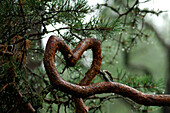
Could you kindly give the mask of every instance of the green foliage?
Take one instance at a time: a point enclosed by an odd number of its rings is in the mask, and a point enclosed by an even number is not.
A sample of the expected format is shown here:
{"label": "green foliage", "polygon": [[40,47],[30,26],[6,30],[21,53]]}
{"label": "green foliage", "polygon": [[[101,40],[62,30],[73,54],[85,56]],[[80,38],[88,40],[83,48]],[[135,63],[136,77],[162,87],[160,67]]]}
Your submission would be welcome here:
{"label": "green foliage", "polygon": [[[118,53],[125,51],[129,52],[136,47],[139,41],[147,40],[151,35],[151,33],[143,27],[144,18],[147,13],[151,13],[154,14],[159,12],[144,10],[140,10],[136,4],[134,8],[134,0],[130,0],[128,5],[121,1],[115,1],[110,6],[116,9],[111,9],[105,3],[105,8],[98,4],[97,8],[93,8],[88,5],[86,0],[20,0],[22,3],[17,0],[1,0],[0,3],[0,27],[0,45],[8,46],[9,45],[18,46],[19,49],[16,53],[21,50],[22,55],[26,54],[26,62],[19,61],[18,62],[14,56],[5,56],[3,53],[0,57],[0,111],[1,113],[13,111],[17,113],[22,110],[18,100],[20,92],[22,96],[21,102],[26,103],[31,103],[36,112],[75,112],[75,106],[72,96],[55,89],[51,86],[48,78],[42,65],[42,60],[44,51],[40,40],[42,39],[44,34],[55,32],[57,36],[63,38],[68,45],[73,49],[80,41],[88,37],[98,38],[101,41],[102,45],[103,60],[101,70],[107,70],[111,71],[113,81],[122,83],[135,88],[143,92],[154,94],[163,94],[165,89],[162,81],[155,82],[149,75],[137,74],[129,72],[123,68],[123,61],[118,61],[121,57]],[[56,67],[63,79],[72,83],[78,84],[84,74],[89,68],[92,57],[87,51],[78,62],[75,67],[66,67],[66,63],[60,53],[56,52]],[[104,94],[100,95],[96,95],[85,99],[87,104],[90,108],[91,112],[97,112],[108,111],[101,106],[107,105],[107,101],[113,103],[116,98],[124,98],[115,94],[109,94],[107,95]],[[159,109],[156,107],[146,107],[135,104],[133,107],[138,111],[146,111]],[[95,10],[99,10],[99,14],[91,17],[88,22],[85,21],[86,15],[93,14]],[[99,74],[92,82],[93,83],[105,81]],[[22,37],[20,40],[14,43],[14,36],[18,36]],[[30,47],[25,47],[27,40],[31,41]],[[47,28],[48,25],[53,26],[53,30]],[[120,11],[117,15],[113,11]],[[64,26],[59,27],[59,24]],[[23,41],[24,44],[19,44]],[[129,10],[131,6],[133,9]]]}
{"label": "green foliage", "polygon": [[154,80],[150,77],[152,76],[146,75],[142,76],[138,75],[131,75],[124,73],[125,74],[120,74],[118,75],[123,75],[123,77],[119,76],[121,78],[120,81],[122,83],[132,87],[142,92],[154,94],[162,94],[165,92],[164,88],[165,90],[165,85],[163,84],[163,80],[158,80],[157,82],[153,81]]}

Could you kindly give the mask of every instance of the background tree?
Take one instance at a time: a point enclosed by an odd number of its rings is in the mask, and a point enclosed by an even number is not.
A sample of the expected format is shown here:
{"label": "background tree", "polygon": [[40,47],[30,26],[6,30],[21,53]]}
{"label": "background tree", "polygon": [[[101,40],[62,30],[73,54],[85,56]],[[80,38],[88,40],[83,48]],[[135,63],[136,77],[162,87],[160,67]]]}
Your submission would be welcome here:
{"label": "background tree", "polygon": [[[164,41],[167,39],[169,39],[165,37],[169,34],[166,34],[166,31],[164,36],[160,31],[162,30],[158,30],[161,28],[157,28],[157,26],[156,25],[152,23],[152,24],[147,21],[146,20],[146,25],[149,29],[153,30],[154,33],[155,31],[155,35],[157,39],[158,39],[160,43],[164,48],[166,52],[166,62],[167,60],[166,67],[166,73],[167,73],[165,78],[167,79],[166,82],[166,93],[168,93],[169,95],[170,91],[169,85],[170,81],[170,76],[169,78],[170,73],[169,68],[170,67],[169,64],[170,66],[169,61],[170,55],[169,57],[170,53],[169,52],[170,48],[168,42]],[[163,112],[165,113],[169,111],[170,109],[169,107],[164,107]],[[165,18],[166,22],[167,21],[169,20]],[[168,29],[168,27],[165,27],[165,29]]]}
{"label": "background tree", "polygon": [[[113,4],[109,1],[104,4],[99,4],[95,7],[89,7],[85,0],[38,0],[1,0],[0,18],[1,22],[0,35],[0,52],[1,56],[0,75],[0,99],[1,97],[0,108],[1,112],[27,112],[25,111],[34,112],[73,112],[75,108],[85,104],[89,106],[89,112],[97,112],[108,111],[105,107],[106,102],[112,101],[119,97],[132,105],[135,110],[144,112],[157,109],[157,107],[147,107],[137,104],[122,96],[112,93],[100,95],[95,95],[85,98],[83,103],[82,99],[77,99],[77,96],[73,97],[70,93],[65,93],[51,86],[43,66],[40,65],[42,60],[44,50],[43,49],[40,41],[45,33],[55,32],[57,36],[61,38],[73,49],[79,42],[88,37],[98,38],[102,44],[103,60],[101,69],[97,77],[91,82],[93,83],[105,81],[118,82],[131,86],[143,92],[157,94],[161,94],[164,92],[164,88],[161,82],[155,82],[148,76],[140,76],[141,74],[128,73],[119,66],[116,65],[117,61],[120,56],[120,50],[129,52],[136,47],[139,40],[147,39],[150,35],[149,31],[144,28],[144,18],[148,13],[159,14],[162,12],[158,12],[146,10],[142,10],[138,7],[140,3],[138,0],[114,1]],[[69,67],[63,58],[62,54],[58,53],[56,55],[56,67],[62,77],[67,81],[77,84],[82,79],[85,72],[89,67],[91,56],[87,55],[90,51],[87,51],[74,67]],[[84,22],[86,14],[91,13],[96,10],[101,11],[100,15],[93,16],[88,22]],[[47,25],[55,26],[53,30],[47,29]],[[108,13],[102,14],[106,11],[111,12],[112,16],[107,14]],[[59,24],[62,24],[62,27],[55,27]],[[86,108],[85,105],[82,110]],[[81,104],[75,104],[79,102]],[[76,109],[78,113],[78,108],[76,108]]]}

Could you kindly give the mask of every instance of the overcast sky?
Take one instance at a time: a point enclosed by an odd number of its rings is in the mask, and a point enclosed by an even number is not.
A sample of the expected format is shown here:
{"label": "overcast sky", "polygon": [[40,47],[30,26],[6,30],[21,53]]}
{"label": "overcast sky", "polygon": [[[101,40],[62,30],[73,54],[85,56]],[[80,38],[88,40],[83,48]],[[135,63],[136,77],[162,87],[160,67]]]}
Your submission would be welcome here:
{"label": "overcast sky", "polygon": [[[166,10],[170,10],[170,0],[151,0],[148,2],[143,4],[141,7],[142,8],[157,9]],[[105,3],[103,1],[105,0],[88,0],[88,4],[91,5],[96,5],[98,3]],[[139,2],[143,2],[147,0],[139,0]]]}
{"label": "overcast sky", "polygon": [[[143,9],[145,6],[145,8],[154,9],[169,10],[170,10],[169,4],[170,6],[170,0],[151,0],[151,1],[146,3],[142,5]],[[139,0],[141,2],[146,0]]]}

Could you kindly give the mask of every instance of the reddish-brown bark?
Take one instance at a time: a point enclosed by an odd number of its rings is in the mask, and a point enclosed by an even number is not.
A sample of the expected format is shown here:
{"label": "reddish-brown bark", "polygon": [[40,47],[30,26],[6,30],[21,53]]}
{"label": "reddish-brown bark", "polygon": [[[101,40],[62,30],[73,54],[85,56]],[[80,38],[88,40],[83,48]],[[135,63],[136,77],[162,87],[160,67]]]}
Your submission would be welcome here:
{"label": "reddish-brown bark", "polygon": [[[46,47],[45,53],[44,56],[44,64],[46,72],[50,80],[51,85],[55,86],[53,87],[59,90],[72,95],[78,98],[84,98],[95,94],[108,93],[114,93],[127,97],[136,102],[147,106],[170,106],[170,95],[158,95],[146,94],[139,91],[129,86],[114,82],[103,82],[97,83],[90,85],[89,84],[91,81],[99,71],[101,62],[98,62],[99,59],[101,61],[102,57],[101,56],[101,50],[100,43],[96,44],[95,42],[99,42],[96,39],[88,38],[80,42],[80,43],[72,52],[69,48],[64,42],[64,41],[59,38],[55,36],[51,36],[48,41]],[[55,52],[58,50],[63,54],[65,59],[68,66],[74,66],[79,59],[85,50],[89,49],[92,48],[93,54],[93,62],[91,68],[92,70],[89,69],[82,80],[81,80],[79,85],[73,84],[62,79],[59,75],[56,69],[54,60],[55,58]],[[98,57],[96,61],[94,57]]]}
{"label": "reddish-brown bark", "polygon": [[[64,43],[64,41],[57,37],[53,36],[50,36],[55,39],[56,39],[59,50],[63,54],[65,59],[66,59],[67,66],[74,66],[76,63],[80,58],[84,51],[86,51],[88,49],[92,49],[93,53],[93,61],[91,67],[85,74],[84,78],[80,81],[79,85],[89,85],[89,84],[98,73],[100,69],[102,58],[101,49],[101,45],[99,41],[95,39],[89,38],[86,39],[79,43],[73,51],[70,50],[68,46]],[[88,111],[88,109],[85,105],[82,99],[80,98],[74,98],[75,104],[77,109],[76,110],[77,113],[84,111],[84,112]]]}
{"label": "reddish-brown bark", "polygon": [[[101,45],[99,41],[95,39],[88,38],[81,42],[79,44],[73,51],[73,53],[76,53],[77,49],[77,48],[82,47],[80,48],[85,48],[82,45],[82,43],[85,43],[86,46],[90,46],[89,47],[88,49],[92,49],[93,53],[93,61],[91,67],[85,74],[84,78],[80,81],[79,85],[84,86],[89,85],[90,83],[93,79],[98,73],[100,70],[101,63],[102,59],[101,49]],[[75,101],[76,109],[76,113],[87,113],[88,111],[88,107],[86,107],[86,105],[84,103],[82,98],[75,98],[74,101]],[[91,44],[87,45],[87,43],[86,45],[87,41],[91,41]],[[85,49],[82,49],[82,51],[85,51]],[[78,55],[78,56],[81,54],[76,54],[74,55]]]}

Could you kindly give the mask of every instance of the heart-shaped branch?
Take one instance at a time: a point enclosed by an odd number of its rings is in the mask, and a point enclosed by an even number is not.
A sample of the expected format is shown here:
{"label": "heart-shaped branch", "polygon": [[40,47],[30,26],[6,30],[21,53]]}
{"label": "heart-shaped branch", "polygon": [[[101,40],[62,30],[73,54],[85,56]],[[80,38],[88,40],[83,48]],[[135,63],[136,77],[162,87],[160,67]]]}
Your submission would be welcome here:
{"label": "heart-shaped branch", "polygon": [[[84,98],[92,95],[104,93],[114,93],[127,97],[136,102],[147,106],[170,106],[170,95],[158,95],[146,94],[139,91],[129,86],[114,82],[103,82],[92,84],[93,85],[84,86],[73,84],[62,79],[59,75],[56,69],[54,60],[55,58],[55,52],[58,50],[63,54],[68,66],[74,66],[76,62],[80,57],[84,51],[90,48],[92,48],[93,52],[93,58],[95,54],[94,55],[95,48],[100,47],[97,45],[93,45],[96,40],[97,39],[92,39],[88,38],[87,40],[83,40],[72,52],[64,42],[64,41],[57,37],[53,36],[51,36],[48,41],[45,52],[44,57],[44,64],[46,72],[50,80],[51,85],[52,85],[57,89],[66,93],[73,95],[77,97]],[[94,72],[92,71],[91,73],[96,73],[99,71],[100,67],[94,65]],[[84,83],[89,83],[93,79],[88,79],[89,76],[83,78],[83,81],[88,81]]]}
{"label": "heart-shaped branch", "polygon": [[[102,59],[101,48],[100,42],[98,40],[90,38],[88,38],[80,42],[72,52],[70,49],[63,40],[55,36],[51,36],[48,41],[48,43],[46,47],[46,51],[44,57],[44,64],[47,72],[48,73],[47,69],[48,70],[51,70],[51,65],[54,69],[55,67],[54,62],[55,53],[58,49],[64,56],[65,61],[66,59],[66,65],[69,66],[74,66],[80,58],[84,51],[86,51],[88,49],[92,49],[93,53],[93,59],[91,67],[86,73],[84,77],[80,82],[81,84],[79,85],[87,85],[91,82],[98,72],[99,72]],[[53,79],[49,79],[53,81],[50,82],[52,83],[56,81]],[[57,73],[57,71],[55,68],[56,71]],[[57,74],[59,77],[58,73]],[[52,62],[49,62],[50,61]]]}
{"label": "heart-shaped branch", "polygon": [[[74,66],[76,63],[80,58],[84,51],[86,51],[88,49],[92,49],[93,53],[93,61],[90,69],[86,72],[84,77],[79,83],[79,85],[89,85],[90,83],[93,79],[98,73],[100,69],[102,58],[101,49],[101,45],[99,41],[95,39],[89,38],[86,39],[79,43],[73,51],[70,50],[68,46],[64,43],[64,41],[57,37],[51,35],[51,40],[53,39],[52,37],[56,37],[55,38],[53,38],[57,40],[57,45],[62,54],[63,54],[66,61],[67,66]],[[74,96],[74,99],[76,107],[76,111],[77,113],[82,112],[80,113],[84,112],[84,113],[88,111],[88,109],[85,105],[82,99],[80,98],[75,98]]]}

